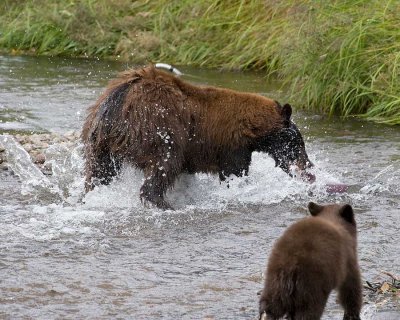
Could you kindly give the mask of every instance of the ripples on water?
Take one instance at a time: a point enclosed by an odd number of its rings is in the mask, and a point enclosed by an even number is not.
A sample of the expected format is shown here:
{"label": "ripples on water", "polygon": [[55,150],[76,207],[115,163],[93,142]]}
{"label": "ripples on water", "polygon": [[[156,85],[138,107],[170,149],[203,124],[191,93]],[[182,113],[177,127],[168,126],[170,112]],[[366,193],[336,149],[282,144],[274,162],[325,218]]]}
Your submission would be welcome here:
{"label": "ripples on water", "polygon": [[[400,161],[400,130],[356,121],[329,121],[298,113],[295,118],[305,137],[310,158],[316,165],[317,183],[310,185],[290,178],[280,170],[275,168],[272,160],[264,154],[254,154],[249,177],[231,179],[229,188],[216,177],[203,174],[182,176],[166,197],[177,211],[161,211],[143,207],[138,197],[143,175],[138,171],[126,166],[121,176],[109,186],[98,188],[84,196],[83,189],[81,145],[72,150],[55,145],[48,149],[46,156],[53,164],[53,176],[45,177],[34,170],[17,149],[12,164],[20,178],[2,172],[0,176],[0,239],[0,318],[31,318],[35,319],[66,318],[106,319],[117,318],[144,319],[256,319],[258,292],[263,286],[263,273],[272,244],[288,225],[307,215],[306,208],[308,201],[325,202],[350,202],[356,210],[359,233],[359,253],[363,279],[370,280],[384,270],[399,273]],[[80,60],[75,70],[67,63],[58,65],[64,76],[58,77],[62,91],[64,81],[70,81],[75,71],[82,79],[73,84],[77,91],[63,94],[44,92],[64,108],[70,103],[76,109],[66,118],[62,118],[62,111],[46,114],[45,119],[52,117],[53,130],[60,131],[69,126],[79,126],[80,114],[98,93],[87,93],[104,85],[103,80],[96,84],[96,78],[87,79],[87,66]],[[8,89],[5,94],[0,93],[0,103],[16,110],[33,95],[32,108],[36,118],[33,123],[44,131],[46,122],[36,110],[35,100],[44,101],[33,93],[36,87],[33,83],[31,88]],[[364,319],[375,319],[381,309],[399,310],[399,306],[388,303],[381,305],[369,304],[363,310]],[[347,194],[327,194],[326,184],[340,182],[351,185]],[[332,295],[324,319],[341,319],[341,310]],[[222,83],[232,87],[246,83],[249,91],[264,81],[248,76],[237,83]],[[15,90],[24,98],[12,107],[10,97]],[[218,78],[218,73],[198,73],[204,79]],[[42,87],[54,74],[49,77],[43,76],[36,80]],[[102,66],[99,78],[113,69]],[[224,79],[237,78],[236,74],[225,74]]]}

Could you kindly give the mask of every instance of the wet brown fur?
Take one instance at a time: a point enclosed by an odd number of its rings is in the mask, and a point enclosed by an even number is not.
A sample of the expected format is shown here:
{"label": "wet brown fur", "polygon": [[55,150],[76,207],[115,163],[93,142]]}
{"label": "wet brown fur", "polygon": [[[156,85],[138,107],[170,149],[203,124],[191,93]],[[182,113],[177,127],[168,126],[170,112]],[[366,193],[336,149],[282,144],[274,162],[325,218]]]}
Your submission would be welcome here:
{"label": "wet brown fur", "polygon": [[[141,69],[125,71],[109,84],[106,90],[90,109],[82,131],[82,138],[85,145],[86,169],[86,191],[94,187],[93,179],[102,179],[106,184],[118,171],[122,160],[144,170],[146,180],[141,190],[141,197],[163,208],[169,207],[162,197],[181,172],[219,172],[232,161],[244,162],[244,167],[250,163],[251,156],[242,156],[254,150],[253,142],[259,137],[275,132],[283,127],[285,121],[281,108],[275,101],[256,94],[239,92],[227,89],[205,86],[195,86],[170,74],[150,66]],[[118,89],[121,91],[121,106],[106,110],[105,106],[111,103],[110,97],[117,96]]]}
{"label": "wet brown fur", "polygon": [[276,243],[269,258],[266,275],[265,286],[260,299],[260,318],[265,311],[267,320],[279,319],[286,315],[291,320],[315,320],[321,318],[325,305],[331,291],[337,288],[339,295],[339,300],[345,312],[343,320],[359,320],[362,298],[361,282],[357,256],[356,224],[354,218],[352,209],[349,205],[341,206],[337,204],[322,206],[310,202],[309,207],[312,216],[299,221],[288,228]]}

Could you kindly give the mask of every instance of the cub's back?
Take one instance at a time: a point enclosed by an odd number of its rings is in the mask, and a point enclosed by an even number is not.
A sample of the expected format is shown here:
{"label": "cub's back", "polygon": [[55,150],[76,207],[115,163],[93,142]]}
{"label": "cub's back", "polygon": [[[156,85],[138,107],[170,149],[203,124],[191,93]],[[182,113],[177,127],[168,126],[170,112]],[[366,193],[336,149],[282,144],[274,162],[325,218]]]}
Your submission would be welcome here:
{"label": "cub's back", "polygon": [[320,278],[326,281],[332,281],[332,288],[344,278],[349,248],[348,244],[349,238],[342,226],[338,226],[331,222],[317,217],[311,217],[303,219],[289,227],[276,243],[272,251],[269,261],[268,273],[279,273],[283,270],[287,273],[291,273],[302,274],[305,281],[308,281],[311,277],[314,281]]}

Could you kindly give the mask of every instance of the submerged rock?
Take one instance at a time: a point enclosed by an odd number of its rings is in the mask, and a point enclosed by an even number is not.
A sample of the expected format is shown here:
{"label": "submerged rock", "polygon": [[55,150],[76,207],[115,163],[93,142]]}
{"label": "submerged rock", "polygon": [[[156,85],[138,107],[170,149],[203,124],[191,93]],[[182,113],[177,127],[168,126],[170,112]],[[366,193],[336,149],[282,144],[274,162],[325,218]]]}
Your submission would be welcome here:
{"label": "submerged rock", "polygon": [[44,154],[43,153],[39,153],[39,154],[35,156],[34,161],[35,164],[44,164],[46,160],[46,158]]}

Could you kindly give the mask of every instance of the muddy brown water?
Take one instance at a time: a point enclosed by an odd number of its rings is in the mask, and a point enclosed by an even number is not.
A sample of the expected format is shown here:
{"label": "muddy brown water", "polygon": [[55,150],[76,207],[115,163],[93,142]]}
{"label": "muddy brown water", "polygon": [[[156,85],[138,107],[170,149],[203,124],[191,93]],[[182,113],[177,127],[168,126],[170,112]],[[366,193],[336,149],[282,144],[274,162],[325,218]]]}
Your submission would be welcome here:
{"label": "muddy brown water", "polygon": [[[249,177],[232,179],[229,190],[214,176],[205,175],[183,176],[168,194],[169,201],[178,209],[172,213],[144,208],[137,198],[143,174],[128,167],[111,186],[99,188],[83,198],[81,146],[66,148],[54,143],[46,152],[47,159],[53,163],[53,175],[44,178],[34,172],[32,165],[16,147],[11,165],[15,174],[9,170],[0,172],[0,319],[255,319],[257,315],[257,291],[262,288],[265,265],[273,243],[288,225],[307,215],[306,208],[308,201],[325,202],[349,202],[355,208],[359,234],[359,256],[363,279],[371,281],[383,279],[382,270],[400,274],[400,129],[353,119],[345,120],[296,111],[294,119],[304,136],[309,156],[315,164],[316,183],[312,185],[291,179],[273,165],[273,161],[265,155],[254,154]],[[95,100],[106,84],[117,72],[126,68],[126,64],[91,60],[0,56],[0,133],[22,133],[27,134],[47,132],[63,133],[80,128],[87,106]],[[278,84],[267,83],[259,73],[232,73],[181,67],[187,80],[261,93],[274,98],[283,97]],[[368,296],[363,309],[363,319],[400,319],[400,300],[385,296]],[[331,295],[323,319],[341,319],[343,313]],[[331,194],[326,192],[326,184],[343,183],[349,186],[347,193]]]}

